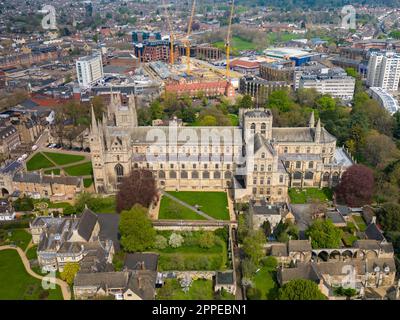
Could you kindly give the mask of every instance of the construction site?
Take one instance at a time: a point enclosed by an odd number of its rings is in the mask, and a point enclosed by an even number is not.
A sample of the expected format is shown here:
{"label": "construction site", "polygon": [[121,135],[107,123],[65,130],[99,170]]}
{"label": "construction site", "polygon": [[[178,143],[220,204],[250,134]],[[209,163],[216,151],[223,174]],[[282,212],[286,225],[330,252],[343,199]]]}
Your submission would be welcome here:
{"label": "construction site", "polygon": [[[234,9],[234,1],[231,1],[225,47],[225,59],[220,60],[223,55],[221,50],[203,44],[198,46],[191,44],[192,23],[196,8],[196,0],[193,0],[186,34],[177,36],[173,30],[167,6],[165,6],[164,14],[168,25],[169,36],[169,40],[160,40],[148,41],[137,45],[137,55],[142,63],[144,68],[153,79],[162,81],[165,85],[165,92],[173,92],[179,95],[187,95],[194,97],[200,94],[211,97],[212,96],[224,95],[228,97],[233,97],[239,84],[239,79],[243,74],[231,70],[230,63],[230,45],[232,20]],[[211,60],[218,60],[222,63],[214,64],[210,63]],[[203,60],[204,56],[211,58]]]}

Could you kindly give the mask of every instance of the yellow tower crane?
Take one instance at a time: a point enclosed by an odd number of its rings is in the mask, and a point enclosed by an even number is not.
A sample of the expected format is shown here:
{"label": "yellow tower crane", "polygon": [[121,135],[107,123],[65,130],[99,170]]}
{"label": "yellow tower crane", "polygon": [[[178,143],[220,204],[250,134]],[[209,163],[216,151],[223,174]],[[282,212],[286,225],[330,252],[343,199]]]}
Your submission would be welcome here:
{"label": "yellow tower crane", "polygon": [[228,82],[230,79],[230,52],[231,46],[230,48],[231,43],[231,39],[230,41],[231,36],[231,32],[232,22],[234,7],[234,0],[232,0],[230,11],[230,14],[228,22],[228,27],[226,41],[225,48],[226,46],[226,78]]}
{"label": "yellow tower crane", "polygon": [[170,35],[170,63],[173,64],[174,64],[175,60],[174,59],[174,41],[175,37],[174,35],[172,26],[166,3],[165,0],[162,1],[164,7],[166,20],[167,20],[168,27]]}
{"label": "yellow tower crane", "polygon": [[190,41],[190,37],[192,29],[193,20],[195,11],[196,1],[197,0],[193,0],[191,11],[191,14],[189,20],[186,38],[185,41],[186,53],[187,73],[189,76],[190,72],[190,48],[191,46]]}

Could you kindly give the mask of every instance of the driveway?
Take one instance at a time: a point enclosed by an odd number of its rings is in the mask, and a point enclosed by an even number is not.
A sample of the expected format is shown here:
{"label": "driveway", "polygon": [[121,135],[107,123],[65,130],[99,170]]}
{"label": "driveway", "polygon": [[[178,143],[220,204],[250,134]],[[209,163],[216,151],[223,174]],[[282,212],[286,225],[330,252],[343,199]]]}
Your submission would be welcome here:
{"label": "driveway", "polygon": [[311,215],[310,204],[291,204],[292,212],[294,215],[296,220],[296,224],[299,229],[301,239],[305,239],[305,235],[304,234],[306,229],[311,225],[312,221]]}

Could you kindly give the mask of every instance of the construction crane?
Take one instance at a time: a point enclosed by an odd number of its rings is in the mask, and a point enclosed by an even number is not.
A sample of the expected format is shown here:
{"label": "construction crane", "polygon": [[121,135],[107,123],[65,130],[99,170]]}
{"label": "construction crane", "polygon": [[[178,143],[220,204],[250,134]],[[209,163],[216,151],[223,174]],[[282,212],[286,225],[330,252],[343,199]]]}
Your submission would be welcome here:
{"label": "construction crane", "polygon": [[234,0],[232,0],[230,11],[230,14],[228,22],[228,27],[226,41],[225,48],[226,46],[226,78],[228,82],[230,79],[230,51],[231,39],[230,41],[231,36],[231,32],[232,22],[234,7]]}
{"label": "construction crane", "polygon": [[162,0],[165,12],[165,15],[167,22],[170,35],[170,63],[173,65],[175,61],[174,58],[174,41],[175,37],[174,35],[172,26],[166,3],[165,0]]}
{"label": "construction crane", "polygon": [[186,38],[185,40],[186,54],[187,72],[188,76],[190,73],[190,46],[191,48],[190,41],[190,37],[192,29],[193,20],[195,11],[196,1],[197,0],[193,0],[191,11],[191,14],[189,20]]}

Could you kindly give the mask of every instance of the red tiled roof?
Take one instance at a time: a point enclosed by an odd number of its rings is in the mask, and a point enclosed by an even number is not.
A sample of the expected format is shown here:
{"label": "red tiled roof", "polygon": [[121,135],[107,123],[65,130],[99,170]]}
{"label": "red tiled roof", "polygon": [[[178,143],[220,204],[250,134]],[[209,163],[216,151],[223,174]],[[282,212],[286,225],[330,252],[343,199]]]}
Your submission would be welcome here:
{"label": "red tiled roof", "polygon": [[235,67],[250,68],[258,68],[260,64],[260,62],[256,61],[247,61],[238,59],[231,62],[231,67]]}
{"label": "red tiled roof", "polygon": [[181,91],[200,90],[204,90],[213,88],[214,89],[223,88],[225,89],[227,85],[227,82],[223,81],[215,81],[213,82],[200,82],[190,83],[174,84],[170,84],[166,85],[166,91]]}

